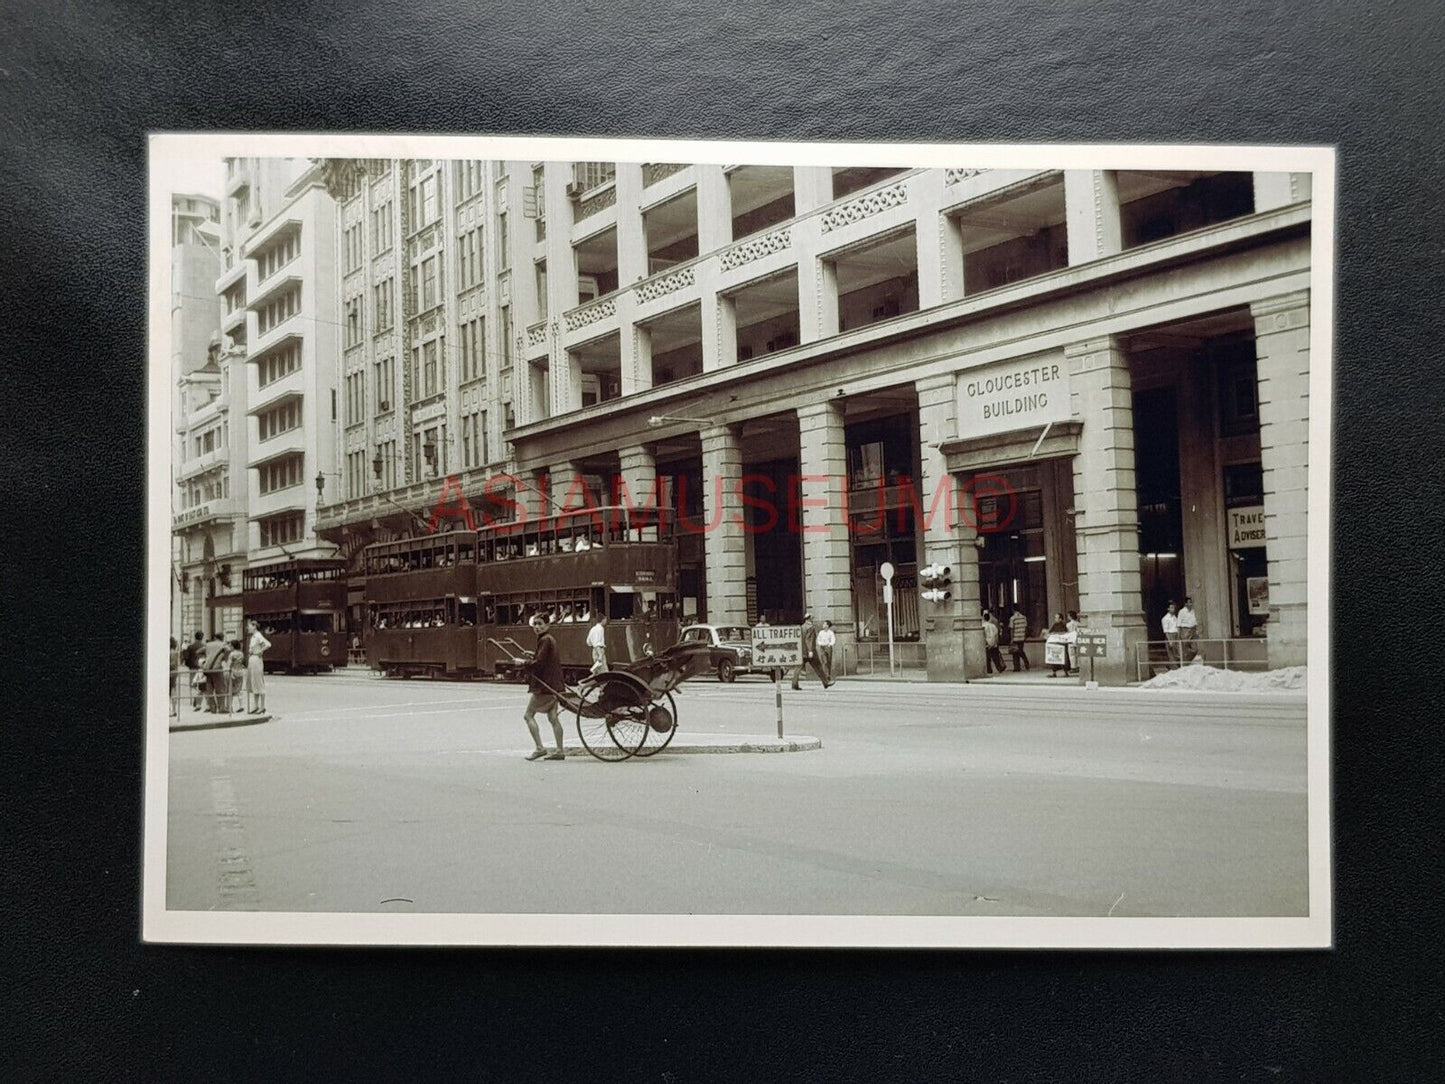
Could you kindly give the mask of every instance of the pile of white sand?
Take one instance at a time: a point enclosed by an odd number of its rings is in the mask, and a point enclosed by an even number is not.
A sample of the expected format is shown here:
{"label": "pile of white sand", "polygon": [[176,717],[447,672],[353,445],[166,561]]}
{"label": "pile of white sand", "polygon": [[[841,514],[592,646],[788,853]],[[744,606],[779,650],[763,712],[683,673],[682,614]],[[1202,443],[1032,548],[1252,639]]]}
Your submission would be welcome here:
{"label": "pile of white sand", "polygon": [[1139,688],[1242,692],[1304,691],[1306,682],[1306,667],[1291,667],[1265,671],[1248,671],[1225,670],[1198,664],[1190,664],[1177,669],[1164,672],[1140,684]]}

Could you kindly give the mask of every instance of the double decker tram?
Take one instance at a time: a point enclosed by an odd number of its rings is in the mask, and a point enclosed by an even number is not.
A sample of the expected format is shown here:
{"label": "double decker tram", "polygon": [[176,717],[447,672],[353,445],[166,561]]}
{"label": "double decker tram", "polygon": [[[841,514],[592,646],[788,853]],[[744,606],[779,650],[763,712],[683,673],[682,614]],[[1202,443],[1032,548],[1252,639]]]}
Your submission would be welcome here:
{"label": "double decker tram", "polygon": [[676,548],[664,514],[621,506],[600,506],[560,513],[549,519],[495,526],[478,532],[477,596],[484,630],[481,647],[484,668],[493,673],[507,673],[519,647],[530,649],[536,640],[528,622],[535,612],[547,614],[568,682],[587,674],[593,664],[585,637],[599,614],[609,618],[605,633],[608,665],[615,668],[676,644],[679,634]]}
{"label": "double decker tram", "polygon": [[618,505],[561,512],[557,516],[368,546],[366,553],[367,655],[371,666],[393,676],[512,677],[517,663],[536,643],[529,622],[535,612],[548,615],[569,682],[588,672],[593,662],[585,639],[598,614],[607,614],[606,644],[609,666],[617,667],[673,645],[678,638],[676,550],[664,517]]}
{"label": "double decker tram", "polygon": [[342,625],[347,599],[346,562],[340,559],[296,559],[248,568],[243,574],[242,608],[245,619],[254,619],[272,646],[265,656],[266,670],[316,671],[346,664],[346,641]]}
{"label": "double decker tram", "polygon": [[363,640],[369,664],[391,676],[426,675],[469,678],[479,673],[477,642],[476,567],[477,538],[473,531],[456,531],[367,546],[363,557],[366,580],[365,594],[367,617]]}

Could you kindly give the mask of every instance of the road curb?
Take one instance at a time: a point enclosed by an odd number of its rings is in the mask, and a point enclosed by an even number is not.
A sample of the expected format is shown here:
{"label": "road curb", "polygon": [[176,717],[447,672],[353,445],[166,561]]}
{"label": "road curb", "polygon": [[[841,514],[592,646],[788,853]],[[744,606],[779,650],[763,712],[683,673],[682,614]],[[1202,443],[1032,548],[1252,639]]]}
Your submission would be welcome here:
{"label": "road curb", "polygon": [[[678,740],[669,745],[657,755],[681,754],[785,753],[821,750],[821,738],[804,736],[792,739],[769,739],[753,738],[717,743],[689,743]],[[579,744],[569,743],[563,747],[569,757],[574,755],[589,756],[585,748]]]}
{"label": "road curb", "polygon": [[173,724],[168,727],[169,733],[210,730],[256,725],[275,721],[277,717],[268,713],[257,715],[243,715],[213,720],[195,724]]}

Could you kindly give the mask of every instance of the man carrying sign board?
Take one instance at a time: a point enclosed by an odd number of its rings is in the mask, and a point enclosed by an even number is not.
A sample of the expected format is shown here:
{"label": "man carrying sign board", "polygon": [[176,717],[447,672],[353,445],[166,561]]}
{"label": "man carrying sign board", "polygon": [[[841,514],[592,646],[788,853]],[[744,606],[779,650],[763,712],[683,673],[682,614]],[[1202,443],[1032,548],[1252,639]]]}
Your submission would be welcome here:
{"label": "man carrying sign board", "polygon": [[794,691],[801,691],[799,681],[806,665],[811,665],[826,690],[833,682],[823,671],[818,657],[817,646],[817,629],[813,622],[812,613],[807,613],[804,618],[801,628],[801,645],[803,657],[793,674],[791,686]]}

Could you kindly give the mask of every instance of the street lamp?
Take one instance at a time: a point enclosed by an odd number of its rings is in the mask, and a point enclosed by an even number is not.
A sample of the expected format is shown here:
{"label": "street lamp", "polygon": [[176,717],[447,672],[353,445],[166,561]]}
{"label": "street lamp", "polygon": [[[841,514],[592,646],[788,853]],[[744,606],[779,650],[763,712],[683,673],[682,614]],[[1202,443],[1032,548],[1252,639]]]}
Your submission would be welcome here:
{"label": "street lamp", "polygon": [[649,427],[658,428],[670,422],[680,422],[707,425],[713,424],[715,420],[707,419],[700,419],[667,414],[650,416],[648,420]]}

